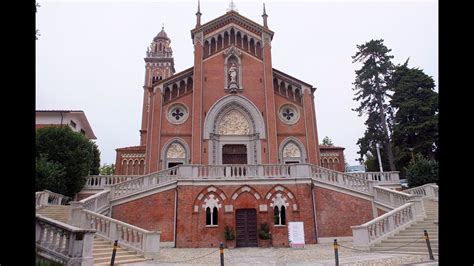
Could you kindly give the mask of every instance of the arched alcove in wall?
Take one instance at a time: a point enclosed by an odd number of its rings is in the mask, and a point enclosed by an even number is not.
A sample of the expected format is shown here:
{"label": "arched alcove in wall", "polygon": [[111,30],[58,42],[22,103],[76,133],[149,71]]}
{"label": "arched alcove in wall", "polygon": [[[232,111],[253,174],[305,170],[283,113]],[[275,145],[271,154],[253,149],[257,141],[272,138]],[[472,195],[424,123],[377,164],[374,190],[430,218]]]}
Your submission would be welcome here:
{"label": "arched alcove in wall", "polygon": [[209,164],[223,164],[223,149],[225,145],[236,145],[241,146],[246,150],[247,158],[245,163],[252,164],[257,164],[261,162],[260,139],[265,138],[265,127],[263,118],[257,107],[248,99],[240,95],[227,95],[218,100],[210,109],[204,121],[204,139],[209,140]]}

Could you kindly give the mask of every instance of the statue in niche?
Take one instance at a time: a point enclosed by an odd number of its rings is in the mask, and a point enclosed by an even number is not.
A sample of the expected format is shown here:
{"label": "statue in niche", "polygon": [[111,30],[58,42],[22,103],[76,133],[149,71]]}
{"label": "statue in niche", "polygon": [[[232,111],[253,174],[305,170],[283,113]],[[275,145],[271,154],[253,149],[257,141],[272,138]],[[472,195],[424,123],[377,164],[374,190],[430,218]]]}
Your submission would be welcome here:
{"label": "statue in niche", "polygon": [[228,77],[229,75],[228,84],[228,89],[229,89],[231,93],[236,93],[239,88],[238,81],[238,67],[235,62],[231,62],[230,66],[228,70]]}

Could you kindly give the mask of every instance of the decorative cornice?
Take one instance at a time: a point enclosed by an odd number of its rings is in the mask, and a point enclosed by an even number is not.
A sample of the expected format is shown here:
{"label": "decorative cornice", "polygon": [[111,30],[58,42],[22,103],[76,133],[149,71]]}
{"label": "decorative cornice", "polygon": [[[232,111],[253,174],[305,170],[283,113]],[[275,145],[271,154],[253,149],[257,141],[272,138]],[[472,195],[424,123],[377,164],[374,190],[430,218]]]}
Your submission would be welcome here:
{"label": "decorative cornice", "polygon": [[122,154],[122,158],[144,158],[145,156],[145,154],[143,153],[124,153],[126,154]]}
{"label": "decorative cornice", "polygon": [[225,14],[190,31],[193,39],[194,39],[194,35],[198,32],[203,32],[205,35],[216,30],[217,29],[222,27],[230,23],[234,23],[251,32],[259,36],[264,32],[268,33],[273,39],[274,32],[247,18],[234,11],[230,11]]}

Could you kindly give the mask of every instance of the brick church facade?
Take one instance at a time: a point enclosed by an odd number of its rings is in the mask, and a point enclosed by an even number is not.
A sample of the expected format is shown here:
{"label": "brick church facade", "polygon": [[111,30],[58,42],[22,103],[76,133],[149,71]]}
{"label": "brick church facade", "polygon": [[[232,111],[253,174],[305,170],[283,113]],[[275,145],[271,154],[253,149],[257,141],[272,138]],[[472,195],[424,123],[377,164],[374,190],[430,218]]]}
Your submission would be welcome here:
{"label": "brick church facade", "polygon": [[[237,230],[237,246],[260,246],[257,232],[261,223],[269,223],[273,246],[289,246],[287,222],[304,221],[305,242],[309,244],[336,236],[352,237],[351,225],[359,225],[374,218],[376,214],[373,203],[368,197],[323,185],[316,185],[304,166],[331,168],[337,171],[344,171],[343,147],[319,147],[314,99],[315,87],[273,67],[271,49],[274,32],[269,29],[264,9],[263,26],[232,10],[202,25],[199,7],[196,26],[190,31],[194,47],[194,65],[175,74],[171,42],[163,28],[152,41],[145,56],[146,66],[142,117],[139,146],[117,148],[116,175],[158,175],[165,172],[170,176],[179,174],[187,177],[114,202],[111,213],[113,218],[151,230],[161,230],[161,244],[179,247],[210,247],[224,241],[224,228],[227,224]],[[321,157],[322,153],[332,156],[330,165],[328,158]]]}

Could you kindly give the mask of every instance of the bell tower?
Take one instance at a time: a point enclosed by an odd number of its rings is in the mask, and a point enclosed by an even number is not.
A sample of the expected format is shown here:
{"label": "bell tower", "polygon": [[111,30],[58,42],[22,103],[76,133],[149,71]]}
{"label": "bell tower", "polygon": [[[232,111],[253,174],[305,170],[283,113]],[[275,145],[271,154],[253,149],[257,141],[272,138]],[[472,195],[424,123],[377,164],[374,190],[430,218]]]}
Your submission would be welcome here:
{"label": "bell tower", "polygon": [[146,64],[145,80],[143,88],[144,88],[143,106],[142,113],[142,120],[140,134],[140,145],[142,146],[146,145],[149,108],[149,92],[154,84],[175,74],[174,59],[172,54],[172,50],[170,45],[171,41],[164,30],[164,25],[161,30],[153,39],[149,47],[147,47],[146,56],[144,59]]}

